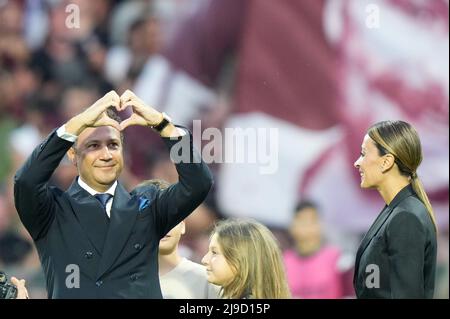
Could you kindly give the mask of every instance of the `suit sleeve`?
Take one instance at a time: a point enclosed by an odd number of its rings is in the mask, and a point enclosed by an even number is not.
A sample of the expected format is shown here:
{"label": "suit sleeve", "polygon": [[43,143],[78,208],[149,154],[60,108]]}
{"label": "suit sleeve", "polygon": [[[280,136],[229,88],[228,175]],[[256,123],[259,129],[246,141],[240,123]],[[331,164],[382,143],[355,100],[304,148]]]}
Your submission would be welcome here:
{"label": "suit sleeve", "polygon": [[34,240],[36,240],[45,235],[54,218],[55,206],[54,198],[48,186],[48,182],[54,171],[57,167],[67,151],[73,144],[58,137],[54,130],[32,153],[23,165],[16,173],[14,177],[14,200],[17,211],[22,222]]}
{"label": "suit sleeve", "polygon": [[155,199],[156,219],[157,231],[162,238],[172,228],[188,216],[196,208],[203,202],[213,184],[213,178],[209,169],[202,159],[199,153],[193,148],[192,141],[192,135],[189,133],[180,138],[174,139],[164,138],[166,144],[170,152],[170,156],[176,167],[179,177],[179,181],[168,188],[158,192]]}
{"label": "suit sleeve", "polygon": [[390,222],[387,229],[388,243],[388,251],[390,270],[389,275],[392,295],[391,297],[395,299],[406,298],[425,298],[424,285],[424,249],[426,240],[425,229],[418,218],[414,214],[404,211],[396,214]]}

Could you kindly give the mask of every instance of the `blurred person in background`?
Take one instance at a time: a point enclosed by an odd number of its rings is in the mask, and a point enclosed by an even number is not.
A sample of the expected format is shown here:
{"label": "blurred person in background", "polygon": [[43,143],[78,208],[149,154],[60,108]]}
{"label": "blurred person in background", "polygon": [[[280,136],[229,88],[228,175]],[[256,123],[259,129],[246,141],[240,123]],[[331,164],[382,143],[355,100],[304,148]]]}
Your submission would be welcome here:
{"label": "blurred person in background", "polygon": [[420,139],[415,129],[409,124],[403,121],[383,121],[375,124],[369,128],[362,143],[360,156],[354,164],[361,177],[361,189],[376,189],[386,204],[364,237],[357,252],[355,265],[354,286],[358,298],[433,298],[435,285],[437,248],[437,226],[432,207],[420,179],[417,174],[417,170],[422,161],[422,151]]}
{"label": "blurred person in background", "polygon": [[47,290],[46,290],[44,273],[42,269],[37,250],[33,246],[33,241],[23,226],[19,225],[14,225],[9,230],[3,233],[0,233],[0,268],[8,274],[13,274],[19,278],[26,278],[27,286],[29,290],[29,297],[35,299],[43,299],[47,298]]}
{"label": "blurred person in background", "polygon": [[208,281],[221,287],[221,296],[226,299],[282,299],[291,298],[287,282],[280,249],[277,241],[269,229],[260,223],[249,219],[228,219],[218,223],[212,233],[207,254],[203,257],[202,262],[207,270]]}
{"label": "blurred person in background", "polygon": [[344,255],[340,248],[330,244],[326,243],[322,232],[321,217],[316,204],[311,201],[306,200],[299,202],[296,208],[294,217],[289,229],[290,234],[294,242],[294,248],[284,251],[284,259],[289,287],[292,294],[293,298],[308,299],[335,299],[342,298],[349,295],[346,282],[350,277],[346,276],[352,268],[353,259],[349,256]]}

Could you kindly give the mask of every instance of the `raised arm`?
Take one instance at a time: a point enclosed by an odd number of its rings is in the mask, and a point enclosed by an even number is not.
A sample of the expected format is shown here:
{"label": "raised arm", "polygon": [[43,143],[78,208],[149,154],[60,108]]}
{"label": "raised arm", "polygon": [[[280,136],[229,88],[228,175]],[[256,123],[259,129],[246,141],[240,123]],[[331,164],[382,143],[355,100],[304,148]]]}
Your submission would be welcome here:
{"label": "raised arm", "polygon": [[[163,237],[167,232],[191,213],[195,208],[201,204],[206,197],[213,183],[212,175],[208,167],[202,160],[200,155],[193,147],[193,143],[192,136],[188,130],[169,123],[161,131],[156,130],[161,136],[169,149],[172,160],[175,164],[179,177],[179,182],[164,190],[158,192],[156,196],[154,206],[158,233]],[[154,128],[158,126],[164,118],[162,114],[150,106],[147,105],[141,100],[131,91],[126,91],[121,97],[121,105],[130,106],[134,109],[131,117],[121,123],[122,130],[131,125],[139,125]]]}
{"label": "raised arm", "polygon": [[[192,135],[189,133],[177,140],[169,139],[165,139],[166,144],[170,150],[172,162],[174,161],[179,177],[179,181],[166,189],[159,192],[155,200],[155,206],[158,211],[157,220],[159,233],[161,238],[172,228],[184,219],[204,201],[210,190],[213,184],[213,177],[208,167],[202,160],[198,151],[193,148],[192,141]],[[178,157],[180,148],[183,152],[189,152]]]}

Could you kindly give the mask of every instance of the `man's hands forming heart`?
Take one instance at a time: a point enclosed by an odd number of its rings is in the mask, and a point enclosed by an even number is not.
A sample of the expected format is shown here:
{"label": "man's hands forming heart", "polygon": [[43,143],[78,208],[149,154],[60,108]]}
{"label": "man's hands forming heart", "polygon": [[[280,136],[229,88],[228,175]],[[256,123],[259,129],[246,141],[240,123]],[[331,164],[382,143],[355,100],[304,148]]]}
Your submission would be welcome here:
{"label": "man's hands forming heart", "polygon": [[[94,127],[110,125],[120,131],[124,130],[126,127],[134,125],[149,126],[154,126],[160,123],[163,119],[163,115],[151,107],[147,105],[130,90],[126,90],[119,98],[118,94],[114,91],[110,91],[83,112],[69,120],[65,126],[66,132],[73,134],[78,136],[86,127]],[[132,107],[132,115],[120,123],[107,116],[106,112],[109,107],[113,107],[119,112],[124,110],[130,106]]]}
{"label": "man's hands forming heart", "polygon": [[120,98],[121,104],[121,110],[123,110],[130,106],[132,107],[132,115],[120,123],[121,130],[123,130],[127,127],[133,125],[149,126],[151,127],[156,125],[160,123],[163,119],[163,115],[157,111],[153,108],[147,105],[130,90],[126,90]]}

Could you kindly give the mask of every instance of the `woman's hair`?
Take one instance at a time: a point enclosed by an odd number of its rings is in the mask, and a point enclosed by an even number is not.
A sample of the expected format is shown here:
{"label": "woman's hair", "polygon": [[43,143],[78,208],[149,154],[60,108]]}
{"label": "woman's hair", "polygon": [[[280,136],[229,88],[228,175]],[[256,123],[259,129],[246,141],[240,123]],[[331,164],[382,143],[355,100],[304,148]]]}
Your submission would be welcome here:
{"label": "woman's hair", "polygon": [[374,141],[380,155],[391,154],[393,155],[399,170],[402,175],[410,177],[411,183],[414,190],[427,209],[432,220],[437,230],[437,225],[431,204],[420,180],[417,175],[417,169],[421,163],[422,159],[422,150],[420,140],[416,130],[410,124],[403,121],[383,121],[375,124],[369,128],[368,133],[369,137]]}
{"label": "woman's hair", "polygon": [[265,226],[251,219],[227,219],[216,224],[213,234],[217,234],[217,240],[220,247],[226,260],[236,274],[231,282],[222,287],[223,298],[239,299],[240,298],[273,299],[290,298],[290,294],[286,279],[285,272],[280,250],[277,241],[273,235]]}

